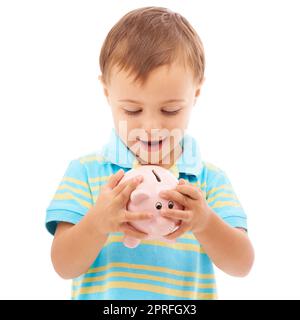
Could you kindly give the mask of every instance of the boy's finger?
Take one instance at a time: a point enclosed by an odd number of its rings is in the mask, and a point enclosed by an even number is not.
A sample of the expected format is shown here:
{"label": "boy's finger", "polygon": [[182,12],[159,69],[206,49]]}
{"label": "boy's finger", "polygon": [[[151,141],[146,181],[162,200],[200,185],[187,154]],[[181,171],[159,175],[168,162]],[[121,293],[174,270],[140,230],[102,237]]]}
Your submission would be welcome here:
{"label": "boy's finger", "polygon": [[145,220],[150,219],[153,217],[153,213],[149,212],[131,212],[127,210],[122,210],[124,211],[121,211],[122,216],[121,217],[121,222],[128,222],[132,221]]}
{"label": "boy's finger", "polygon": [[179,179],[179,183],[177,184],[182,185],[183,185],[187,183],[185,179],[181,178]]}
{"label": "boy's finger", "polygon": [[128,182],[129,181],[124,181],[126,182],[123,182],[117,185],[113,190],[113,194],[116,196],[127,186]]}
{"label": "boy's finger", "polygon": [[136,178],[135,178],[128,182],[128,183],[124,189],[117,195],[115,199],[119,204],[123,206],[126,205],[129,200],[131,194],[136,188],[140,182],[140,180]]}
{"label": "boy's finger", "polygon": [[148,234],[143,232],[136,229],[132,226],[127,223],[123,223],[120,228],[120,231],[124,233],[126,235],[136,238],[141,239],[141,240],[146,238],[148,235]]}
{"label": "boy's finger", "polygon": [[[137,176],[139,177],[135,177],[124,182],[123,182],[115,187],[113,191],[115,196],[116,196],[121,192],[122,192],[127,185],[132,182],[136,185],[138,185],[141,181],[142,183],[143,177],[144,176]],[[134,178],[135,179],[138,178],[138,179],[139,180],[134,182]]]}
{"label": "boy's finger", "polygon": [[168,209],[163,209],[162,211],[161,209],[161,215],[166,218],[172,218],[177,220],[190,221],[191,219],[191,215],[189,210]]}
{"label": "boy's finger", "polygon": [[184,196],[184,195],[179,192],[175,190],[164,190],[159,193],[160,196],[165,199],[172,200],[180,204],[185,207],[187,207],[189,199]]}
{"label": "boy's finger", "polygon": [[201,199],[201,195],[199,190],[194,187],[193,187],[189,185],[177,185],[176,188],[179,192],[191,198],[192,199],[197,200]]}
{"label": "boy's finger", "polygon": [[122,169],[119,170],[119,171],[109,177],[108,181],[106,185],[106,187],[113,189],[119,182],[122,178],[124,174],[124,170]]}
{"label": "boy's finger", "polygon": [[180,228],[176,229],[177,230],[169,234],[164,236],[164,238],[169,239],[167,240],[172,240],[177,238],[179,237],[189,230],[188,224],[187,224],[183,222],[179,227]]}

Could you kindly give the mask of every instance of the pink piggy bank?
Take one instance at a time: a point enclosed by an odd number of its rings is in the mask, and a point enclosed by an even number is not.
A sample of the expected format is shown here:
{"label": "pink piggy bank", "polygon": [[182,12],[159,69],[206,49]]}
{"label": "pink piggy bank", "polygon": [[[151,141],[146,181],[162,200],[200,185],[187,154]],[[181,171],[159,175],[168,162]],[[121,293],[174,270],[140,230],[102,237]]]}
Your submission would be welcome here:
{"label": "pink piggy bank", "polygon": [[[178,181],[170,171],[159,166],[153,165],[143,165],[135,169],[132,169],[126,172],[120,183],[139,175],[143,175],[143,180],[131,194],[130,199],[127,204],[127,210],[132,212],[147,211],[154,214],[153,218],[149,219],[131,222],[131,225],[137,229],[148,234],[147,239],[160,240],[167,242],[175,242],[175,240],[169,240],[163,237],[164,236],[176,230],[180,224],[180,220],[171,219],[162,217],[160,213],[161,209],[166,208],[183,209],[182,206],[172,201],[164,199],[159,196],[160,191],[174,189],[178,183]],[[141,240],[128,236],[124,236],[123,242],[126,247],[131,248],[137,247]]]}

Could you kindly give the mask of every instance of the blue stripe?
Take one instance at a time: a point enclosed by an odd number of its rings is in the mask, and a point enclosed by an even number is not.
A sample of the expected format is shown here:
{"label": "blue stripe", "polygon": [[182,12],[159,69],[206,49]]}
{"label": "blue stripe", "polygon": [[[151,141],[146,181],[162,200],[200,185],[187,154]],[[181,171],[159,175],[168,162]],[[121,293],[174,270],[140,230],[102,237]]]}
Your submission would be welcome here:
{"label": "blue stripe", "polygon": [[[195,272],[195,266],[201,266],[201,273],[209,274],[213,273],[212,263],[210,259],[207,255],[191,251],[176,250],[165,247],[158,247],[154,245],[145,245],[141,244],[134,249],[126,248],[123,243],[116,243],[116,242],[108,245],[103,248],[93,264],[92,268],[103,266],[110,262],[124,263],[128,263],[154,266],[172,269],[187,272]],[[159,251],[160,259],[154,259],[153,257],[157,256]],[[189,260],[189,264],[185,262]],[[165,275],[165,273],[161,273],[161,275]]]}
{"label": "blue stripe", "polygon": [[244,211],[242,207],[237,207],[227,206],[223,206],[225,207],[221,207],[213,208],[214,211],[223,218],[224,218],[227,216],[234,216],[246,218],[245,212]]}
{"label": "blue stripe", "polygon": [[[226,201],[226,202],[228,201],[233,202],[239,205],[240,205],[240,201],[239,203],[238,199],[230,197],[226,197],[222,196],[224,197],[218,197],[212,201],[210,202],[209,203],[210,206],[213,206],[217,202],[221,201],[220,202]],[[208,201],[210,198],[211,197],[208,197]]]}

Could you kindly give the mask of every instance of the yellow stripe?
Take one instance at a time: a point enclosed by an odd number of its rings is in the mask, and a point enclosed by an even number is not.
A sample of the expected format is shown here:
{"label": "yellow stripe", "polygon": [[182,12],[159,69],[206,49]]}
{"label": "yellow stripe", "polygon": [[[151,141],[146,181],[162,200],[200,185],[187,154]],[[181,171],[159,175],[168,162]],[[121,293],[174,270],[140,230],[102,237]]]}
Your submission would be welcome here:
{"label": "yellow stripe", "polygon": [[73,291],[73,299],[82,294],[90,294],[99,292],[103,292],[109,289],[114,288],[121,288],[138,290],[157,293],[160,294],[164,294],[177,297],[197,299],[215,299],[216,296],[215,293],[205,293],[191,292],[174,289],[158,286],[147,284],[136,283],[119,281],[113,281],[103,285],[85,287],[81,287],[78,289]]}
{"label": "yellow stripe", "polygon": [[88,162],[99,161],[99,162],[107,160],[102,156],[98,155],[90,155],[88,156],[83,157],[78,161],[83,164]]}
{"label": "yellow stripe", "polygon": [[81,194],[82,195],[90,199],[92,199],[91,196],[91,194],[87,192],[80,190],[82,189],[75,188],[69,185],[65,184],[62,185],[58,187],[59,190],[63,190],[65,189],[73,191],[75,193]]}
{"label": "yellow stripe", "polygon": [[187,281],[174,279],[158,276],[143,274],[135,274],[127,272],[110,272],[106,274],[105,275],[93,277],[83,278],[83,280],[75,281],[74,279],[73,284],[73,286],[78,286],[84,283],[94,283],[92,282],[107,280],[108,278],[117,277],[124,277],[136,279],[147,279],[147,280],[163,282],[179,286],[186,286],[195,287],[195,283],[199,289],[210,288],[215,288],[216,286],[214,282],[212,283],[196,283],[193,281]]}
{"label": "yellow stripe", "polygon": [[229,190],[233,190],[231,185],[227,184],[223,184],[225,185],[222,185],[218,187],[213,188],[207,191],[207,196],[208,196],[213,193],[221,189]]}
{"label": "yellow stripe", "polygon": [[87,272],[87,274],[90,274],[99,272],[107,270],[114,267],[126,268],[139,270],[154,271],[163,272],[168,274],[172,274],[187,277],[193,277],[199,279],[215,279],[214,274],[200,274],[196,272],[183,271],[169,268],[156,266],[124,263],[119,263],[115,262],[113,263],[109,263],[104,266],[94,268],[90,268]]}
{"label": "yellow stripe", "polygon": [[80,180],[70,177],[65,177],[61,180],[64,181],[68,181],[73,183],[76,184],[80,185],[88,189],[89,188],[88,184]]}
{"label": "yellow stripe", "polygon": [[[143,245],[153,245],[162,247],[166,247],[171,249],[189,251],[193,251],[198,253],[205,254],[204,250],[201,248],[200,244],[194,244],[178,243],[178,242],[173,244],[171,243],[166,243],[162,241],[154,240],[142,240],[141,243]],[[104,246],[105,247],[112,243],[122,243],[123,241],[123,236],[109,236],[109,237],[107,241]]]}
{"label": "yellow stripe", "polygon": [[218,201],[213,205],[212,204],[211,208],[217,208],[226,206],[241,207],[239,203],[234,202],[230,201]]}
{"label": "yellow stripe", "polygon": [[108,176],[102,176],[93,178],[89,178],[89,182],[91,183],[95,183],[99,182],[106,181],[109,179],[110,175]]}
{"label": "yellow stripe", "polygon": [[57,200],[74,200],[78,202],[83,206],[89,209],[91,206],[92,205],[88,202],[79,198],[74,196],[73,194],[66,192],[64,193],[59,193],[55,194],[54,199]]}
{"label": "yellow stripe", "polygon": [[191,232],[188,233],[188,232],[185,233],[179,238],[184,239],[190,239],[197,240],[193,233]]}
{"label": "yellow stripe", "polygon": [[221,192],[210,198],[209,197],[207,202],[210,203],[214,201],[215,199],[224,197],[227,198],[232,198],[236,200],[237,200],[237,198],[235,194],[232,194]]}

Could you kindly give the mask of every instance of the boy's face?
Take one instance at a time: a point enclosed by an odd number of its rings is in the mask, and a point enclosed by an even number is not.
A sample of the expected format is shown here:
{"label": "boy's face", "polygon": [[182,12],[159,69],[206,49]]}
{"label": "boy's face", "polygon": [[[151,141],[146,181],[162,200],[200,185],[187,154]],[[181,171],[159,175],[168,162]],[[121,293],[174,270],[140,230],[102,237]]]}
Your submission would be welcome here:
{"label": "boy's face", "polygon": [[155,164],[168,168],[173,165],[181,153],[181,147],[179,143],[188,125],[191,110],[200,92],[201,85],[195,85],[191,71],[185,70],[183,66],[174,63],[171,67],[166,66],[162,66],[154,70],[151,74],[142,88],[139,83],[133,83],[133,77],[128,77],[128,73],[123,70],[120,71],[114,67],[111,73],[111,81],[109,86],[103,83],[101,76],[99,76],[104,88],[104,92],[111,107],[114,123],[117,133],[130,150],[134,153],[141,163]]}

